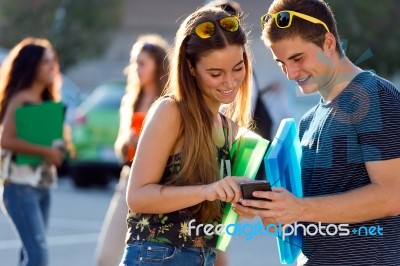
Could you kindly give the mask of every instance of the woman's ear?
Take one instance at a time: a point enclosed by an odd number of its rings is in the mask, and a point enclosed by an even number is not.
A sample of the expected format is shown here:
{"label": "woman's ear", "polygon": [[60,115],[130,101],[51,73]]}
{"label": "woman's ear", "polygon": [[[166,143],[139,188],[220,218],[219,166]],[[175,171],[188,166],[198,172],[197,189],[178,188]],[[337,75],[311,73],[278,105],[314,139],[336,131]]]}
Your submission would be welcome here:
{"label": "woman's ear", "polygon": [[189,69],[190,73],[194,78],[196,76],[195,71],[192,65],[188,59],[187,62]]}

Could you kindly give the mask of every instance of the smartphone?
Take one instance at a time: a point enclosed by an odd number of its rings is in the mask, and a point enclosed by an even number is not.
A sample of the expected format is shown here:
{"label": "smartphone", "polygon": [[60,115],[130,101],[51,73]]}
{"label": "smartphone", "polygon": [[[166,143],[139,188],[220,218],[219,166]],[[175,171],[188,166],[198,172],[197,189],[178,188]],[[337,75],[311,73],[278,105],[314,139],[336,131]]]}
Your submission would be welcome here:
{"label": "smartphone", "polygon": [[260,180],[255,180],[253,181],[243,182],[239,183],[240,186],[243,199],[256,200],[260,200],[260,199],[253,196],[253,192],[258,191],[271,191],[270,183],[268,181]]}

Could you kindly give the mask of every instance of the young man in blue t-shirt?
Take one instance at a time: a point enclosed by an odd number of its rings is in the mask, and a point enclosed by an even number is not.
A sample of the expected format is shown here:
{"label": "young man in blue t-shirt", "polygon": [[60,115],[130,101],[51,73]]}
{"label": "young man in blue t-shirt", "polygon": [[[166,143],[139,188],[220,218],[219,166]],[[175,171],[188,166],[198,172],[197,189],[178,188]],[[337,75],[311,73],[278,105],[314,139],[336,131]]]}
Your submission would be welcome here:
{"label": "young man in blue t-shirt", "polygon": [[[319,92],[322,96],[320,102],[303,117],[299,127],[302,150],[301,168],[304,198],[298,198],[282,188],[275,189],[271,192],[257,192],[257,196],[272,201],[243,201],[242,205],[262,208],[263,210],[250,209],[235,203],[234,207],[240,215],[250,217],[256,215],[261,217],[264,224],[276,223],[290,224],[300,221],[304,226],[321,224],[322,230],[303,236],[301,259],[297,262],[302,265],[398,265],[400,259],[400,92],[394,85],[371,72],[362,70],[353,64],[344,54],[341,48],[335,20],[329,7],[321,0],[275,0],[262,20],[263,31],[262,37],[287,78],[296,82],[304,94]],[[347,224],[348,234],[340,235],[334,230],[340,224]]]}

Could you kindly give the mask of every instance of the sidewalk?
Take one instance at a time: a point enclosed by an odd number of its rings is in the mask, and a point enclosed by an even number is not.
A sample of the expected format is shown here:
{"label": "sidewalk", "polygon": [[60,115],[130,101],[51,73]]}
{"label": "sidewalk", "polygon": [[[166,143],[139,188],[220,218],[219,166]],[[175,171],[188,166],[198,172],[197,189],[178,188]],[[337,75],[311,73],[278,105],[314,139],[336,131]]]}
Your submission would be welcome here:
{"label": "sidewalk", "polygon": [[[280,264],[276,240],[276,238],[272,236],[263,236],[259,235],[250,240],[246,240],[246,236],[233,236],[231,243],[227,251],[229,260],[229,266],[245,266],[243,265],[252,266],[279,266],[283,264]],[[257,218],[253,220],[249,220],[243,219],[240,224],[248,223],[249,224],[255,224],[262,221]]]}

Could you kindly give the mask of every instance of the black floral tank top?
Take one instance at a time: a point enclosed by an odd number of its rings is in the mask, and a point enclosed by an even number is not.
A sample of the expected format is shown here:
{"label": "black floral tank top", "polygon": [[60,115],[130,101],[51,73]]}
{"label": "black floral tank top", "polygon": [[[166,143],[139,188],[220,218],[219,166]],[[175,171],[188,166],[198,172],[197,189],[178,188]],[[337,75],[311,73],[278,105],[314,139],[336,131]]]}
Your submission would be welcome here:
{"label": "black floral tank top", "polygon": [[[216,246],[218,236],[214,234],[210,236],[204,234],[203,230],[199,230],[198,236],[192,226],[196,227],[199,222],[191,223],[192,229],[189,235],[189,222],[195,218],[190,208],[186,208],[180,210],[164,214],[151,214],[133,213],[129,211],[127,219],[128,227],[127,244],[142,240],[193,248],[212,247]],[[223,147],[216,147],[218,160],[220,169],[220,178],[231,175],[231,168],[229,152],[229,130],[227,118],[221,114],[225,139],[225,143]],[[165,184],[179,172],[181,165],[181,153],[169,157],[160,183]],[[208,223],[215,226],[221,222],[219,219]]]}

